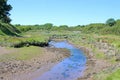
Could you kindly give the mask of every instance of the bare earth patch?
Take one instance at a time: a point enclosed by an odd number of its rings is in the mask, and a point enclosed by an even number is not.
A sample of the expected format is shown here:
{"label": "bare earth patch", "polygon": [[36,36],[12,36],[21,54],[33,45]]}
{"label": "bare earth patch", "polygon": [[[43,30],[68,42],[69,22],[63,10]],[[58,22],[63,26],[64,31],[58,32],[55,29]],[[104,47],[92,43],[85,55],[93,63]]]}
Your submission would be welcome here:
{"label": "bare earth patch", "polygon": [[[40,55],[29,60],[20,60],[16,61],[16,60],[5,62],[0,62],[0,80],[31,80],[39,76],[50,69],[56,64],[61,61],[65,58],[69,56],[70,56],[70,54],[68,50],[64,49],[48,48],[42,48],[44,52],[42,52],[44,53]],[[4,51],[4,48],[3,49]],[[7,50],[6,51],[7,53]]]}
{"label": "bare earth patch", "polygon": [[13,52],[13,50],[8,50],[4,47],[1,47],[0,45],[0,55],[7,54]]}

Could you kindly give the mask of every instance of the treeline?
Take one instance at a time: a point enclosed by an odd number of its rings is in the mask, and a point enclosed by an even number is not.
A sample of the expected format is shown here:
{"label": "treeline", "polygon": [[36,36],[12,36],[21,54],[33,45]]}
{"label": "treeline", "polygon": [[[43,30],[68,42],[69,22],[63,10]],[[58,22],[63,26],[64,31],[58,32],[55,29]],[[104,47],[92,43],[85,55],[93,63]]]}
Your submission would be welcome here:
{"label": "treeline", "polygon": [[84,27],[80,25],[76,26],[60,25],[60,26],[53,25],[52,23],[45,23],[47,24],[40,25],[36,24],[38,25],[23,25],[17,24],[13,26],[17,27],[20,31],[25,32],[31,30],[42,30],[55,31],[61,31],[65,30],[70,31],[76,31],[81,30],[81,27]]}
{"label": "treeline", "polygon": [[65,30],[70,31],[80,31],[86,33],[90,33],[105,34],[109,34],[120,35],[120,20],[118,19],[119,20],[115,20],[111,18],[107,20],[106,23],[95,23],[87,25],[82,25],[72,26],[64,25],[56,26],[51,23],[47,23],[42,25],[21,25],[19,24],[15,25],[21,32],[25,32],[31,30],[41,30],[56,31],[63,31],[63,30],[67,31]]}

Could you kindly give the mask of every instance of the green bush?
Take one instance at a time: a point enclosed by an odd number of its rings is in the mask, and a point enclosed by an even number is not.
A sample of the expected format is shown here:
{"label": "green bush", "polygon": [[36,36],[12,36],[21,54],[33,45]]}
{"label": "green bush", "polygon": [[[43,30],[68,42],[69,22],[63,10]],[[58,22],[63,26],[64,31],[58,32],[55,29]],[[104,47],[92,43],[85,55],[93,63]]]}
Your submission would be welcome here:
{"label": "green bush", "polygon": [[106,27],[101,30],[101,33],[104,34],[109,34],[120,35],[120,26],[115,26],[111,27]]}
{"label": "green bush", "polygon": [[104,24],[91,24],[84,27],[81,27],[81,31],[85,33],[92,33],[103,34],[107,34],[120,35],[120,24],[119,23],[120,21],[117,21],[117,22],[114,26],[110,27]]}

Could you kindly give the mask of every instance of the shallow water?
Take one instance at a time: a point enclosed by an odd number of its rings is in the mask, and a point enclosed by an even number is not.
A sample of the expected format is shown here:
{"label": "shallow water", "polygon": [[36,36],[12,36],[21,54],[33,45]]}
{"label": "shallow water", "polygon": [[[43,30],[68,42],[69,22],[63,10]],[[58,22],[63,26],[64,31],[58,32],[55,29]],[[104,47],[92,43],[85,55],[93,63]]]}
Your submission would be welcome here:
{"label": "shallow water", "polygon": [[84,69],[85,71],[86,58],[85,56],[81,50],[66,42],[67,41],[57,42],[51,41],[49,44],[57,48],[65,48],[69,50],[70,50],[71,56],[65,59],[56,65],[49,71],[45,73],[41,76],[33,80],[75,80],[79,77],[83,75]]}

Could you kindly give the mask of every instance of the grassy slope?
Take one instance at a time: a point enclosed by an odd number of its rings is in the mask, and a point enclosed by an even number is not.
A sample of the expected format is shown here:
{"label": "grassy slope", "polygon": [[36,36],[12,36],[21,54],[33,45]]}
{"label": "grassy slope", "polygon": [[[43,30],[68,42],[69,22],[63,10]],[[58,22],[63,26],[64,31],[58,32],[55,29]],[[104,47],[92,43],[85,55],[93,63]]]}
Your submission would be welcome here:
{"label": "grassy slope", "polygon": [[9,24],[3,23],[0,22],[0,35],[7,35],[14,36],[18,36],[18,32],[19,33],[21,32],[15,27]]}

